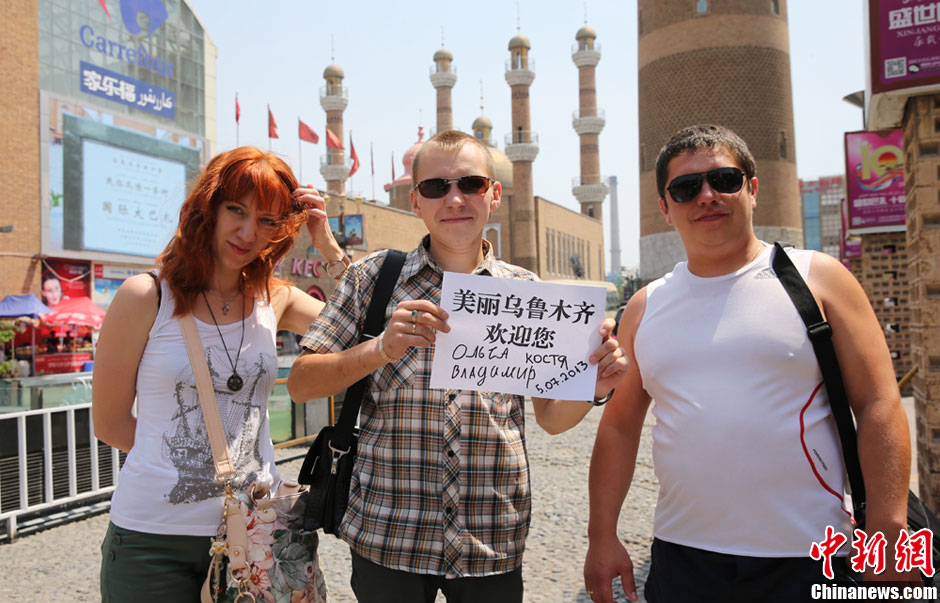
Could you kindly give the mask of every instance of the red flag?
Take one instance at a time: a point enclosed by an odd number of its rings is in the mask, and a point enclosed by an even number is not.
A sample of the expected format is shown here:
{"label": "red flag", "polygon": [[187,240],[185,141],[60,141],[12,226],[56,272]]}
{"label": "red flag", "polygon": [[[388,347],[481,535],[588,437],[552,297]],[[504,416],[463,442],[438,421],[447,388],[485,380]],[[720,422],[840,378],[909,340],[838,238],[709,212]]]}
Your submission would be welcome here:
{"label": "red flag", "polygon": [[306,124],[298,118],[299,126],[299,137],[301,140],[316,144],[319,139],[318,135]]}
{"label": "red flag", "polygon": [[271,111],[269,106],[268,108],[268,133],[269,138],[279,138],[277,132],[277,125],[274,118],[273,114]]}
{"label": "red flag", "polygon": [[325,145],[329,148],[333,148],[341,150],[344,148],[339,139],[331,130],[327,127],[325,131],[327,140]]}
{"label": "red flag", "polygon": [[240,120],[240,106],[237,93],[236,92],[235,105],[235,118],[236,124],[238,124]]}
{"label": "red flag", "polygon": [[347,177],[352,177],[354,173],[358,170],[360,166],[360,162],[353,143],[352,138],[350,133],[350,157],[353,162],[351,169]]}

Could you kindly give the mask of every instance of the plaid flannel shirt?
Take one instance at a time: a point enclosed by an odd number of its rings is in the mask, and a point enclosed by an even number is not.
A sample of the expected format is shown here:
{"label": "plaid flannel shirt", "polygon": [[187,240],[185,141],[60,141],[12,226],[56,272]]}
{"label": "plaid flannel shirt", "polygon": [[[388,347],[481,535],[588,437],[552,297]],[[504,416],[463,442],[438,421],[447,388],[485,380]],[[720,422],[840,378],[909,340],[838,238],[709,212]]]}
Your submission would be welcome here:
{"label": "plaid flannel shirt", "polygon": [[[441,575],[450,578],[491,575],[511,571],[520,566],[530,519],[531,496],[525,441],[523,396],[508,394],[429,389],[433,348],[410,348],[402,359],[375,371],[361,407],[358,453],[351,481],[348,509],[340,530],[341,537],[361,556],[384,567],[415,573]],[[302,339],[302,346],[315,353],[338,352],[357,344],[379,270],[387,251],[378,251],[351,265],[320,315]],[[428,237],[408,254],[386,312],[386,322],[400,301],[425,298],[439,305],[443,272],[427,253]],[[473,273],[502,278],[537,280],[535,274],[493,258],[489,244],[484,240],[484,259]]]}

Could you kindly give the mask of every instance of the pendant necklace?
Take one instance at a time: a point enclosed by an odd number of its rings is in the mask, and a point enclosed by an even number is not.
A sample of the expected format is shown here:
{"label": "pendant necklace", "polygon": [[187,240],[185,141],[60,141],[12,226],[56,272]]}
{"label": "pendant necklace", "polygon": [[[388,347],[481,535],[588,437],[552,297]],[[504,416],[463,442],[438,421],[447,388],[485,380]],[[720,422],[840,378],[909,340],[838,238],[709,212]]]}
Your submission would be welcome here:
{"label": "pendant necklace", "polygon": [[[213,312],[204,292],[203,296],[206,303],[223,345],[223,349],[232,367],[232,373],[226,383],[229,390],[236,392],[243,388],[243,380],[237,373],[237,364],[240,357],[240,353],[244,339],[245,325],[244,310],[245,312],[245,301],[243,297],[241,328],[241,337],[235,361],[233,362],[229,353],[220,329]],[[225,312],[223,304],[223,315]]]}
{"label": "pendant necklace", "polygon": [[221,308],[223,315],[227,315],[227,314],[230,309],[230,302],[234,300],[241,292],[236,290],[236,293],[227,299],[224,299],[220,296],[210,289],[205,289],[222,303]]}

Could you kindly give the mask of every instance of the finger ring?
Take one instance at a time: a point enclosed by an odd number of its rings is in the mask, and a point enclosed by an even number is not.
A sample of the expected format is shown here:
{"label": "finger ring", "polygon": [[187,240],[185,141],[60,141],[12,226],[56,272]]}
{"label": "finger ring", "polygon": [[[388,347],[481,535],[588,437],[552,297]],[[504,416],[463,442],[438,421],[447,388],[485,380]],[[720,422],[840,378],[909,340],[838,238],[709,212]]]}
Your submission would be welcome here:
{"label": "finger ring", "polygon": [[411,320],[413,324],[417,322],[418,311],[419,310],[415,309],[411,311]]}
{"label": "finger ring", "polygon": [[412,323],[411,332],[411,334],[415,334],[416,332],[416,323]]}
{"label": "finger ring", "polygon": [[593,597],[593,591],[591,590],[587,590],[587,594],[592,597]]}

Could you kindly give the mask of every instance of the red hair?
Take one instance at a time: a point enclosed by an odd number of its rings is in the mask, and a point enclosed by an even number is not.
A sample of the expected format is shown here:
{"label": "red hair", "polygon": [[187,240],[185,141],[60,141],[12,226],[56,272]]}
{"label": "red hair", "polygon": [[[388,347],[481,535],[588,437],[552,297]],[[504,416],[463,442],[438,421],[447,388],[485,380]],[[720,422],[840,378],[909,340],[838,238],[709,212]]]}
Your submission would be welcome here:
{"label": "red hair", "polygon": [[215,257],[212,249],[219,205],[224,201],[236,200],[250,194],[256,196],[257,211],[281,216],[276,233],[258,256],[242,269],[242,292],[255,299],[263,292],[269,299],[274,268],[290,249],[297,234],[306,220],[306,212],[290,196],[299,185],[290,168],[281,158],[248,145],[222,153],[213,158],[196,180],[181,207],[177,231],[157,260],[161,278],[166,280],[173,294],[175,306],[174,315],[179,316],[191,312],[197,298],[207,286],[213,274]]}

